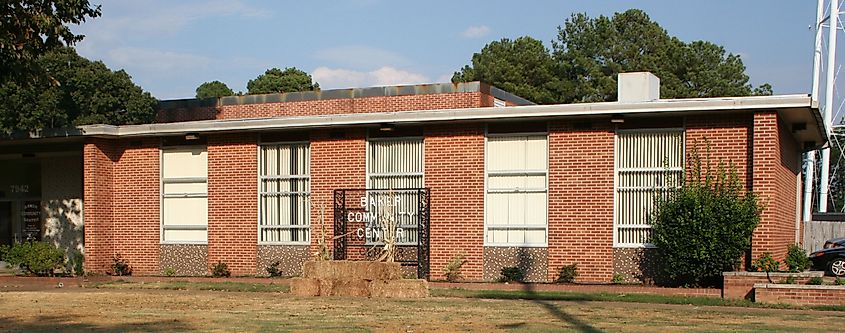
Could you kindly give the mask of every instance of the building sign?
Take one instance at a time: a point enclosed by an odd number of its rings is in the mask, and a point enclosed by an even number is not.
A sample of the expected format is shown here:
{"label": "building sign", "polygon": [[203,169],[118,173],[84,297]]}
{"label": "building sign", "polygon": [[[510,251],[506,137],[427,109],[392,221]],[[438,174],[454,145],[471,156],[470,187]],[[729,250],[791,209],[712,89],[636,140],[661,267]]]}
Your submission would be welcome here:
{"label": "building sign", "polygon": [[400,194],[389,195],[364,195],[358,199],[360,210],[351,211],[347,212],[347,223],[357,225],[364,224],[355,230],[355,236],[359,239],[365,239],[367,244],[383,243],[385,230],[389,222],[395,226],[395,240],[400,244],[414,243],[415,241],[409,231],[405,226],[411,224],[416,224],[415,218],[418,208],[415,201],[413,205],[404,204],[408,200],[403,200],[403,196],[408,196]]}
{"label": "building sign", "polygon": [[417,267],[417,277],[428,279],[429,275],[430,190],[426,188],[407,189],[339,189],[334,191],[334,216],[333,259],[338,260],[372,260],[378,256],[380,249],[388,243],[392,243],[387,235],[395,235],[396,256],[395,260],[404,266]]}
{"label": "building sign", "polygon": [[24,201],[22,211],[23,233],[27,241],[41,241],[41,216],[40,201]]}
{"label": "building sign", "polygon": [[37,198],[41,196],[41,168],[38,160],[21,159],[23,160],[12,160],[0,162],[0,198],[6,199],[19,200],[24,200],[33,198]]}

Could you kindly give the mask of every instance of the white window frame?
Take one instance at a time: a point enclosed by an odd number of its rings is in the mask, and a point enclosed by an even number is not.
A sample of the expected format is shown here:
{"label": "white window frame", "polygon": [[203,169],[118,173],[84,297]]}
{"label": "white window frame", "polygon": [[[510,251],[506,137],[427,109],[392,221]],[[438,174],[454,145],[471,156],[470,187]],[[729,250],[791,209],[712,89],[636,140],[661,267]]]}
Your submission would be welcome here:
{"label": "white window frame", "polygon": [[[617,129],[614,134],[613,160],[614,164],[613,207],[613,231],[612,235],[614,248],[657,248],[651,243],[622,243],[618,242],[619,232],[620,228],[632,229],[632,226],[623,226],[618,223],[619,213],[619,206],[618,197],[620,177],[620,170],[618,166],[617,150],[619,143],[619,134],[633,133],[662,132],[668,133],[671,132],[679,132],[681,135],[681,160],[682,166],[673,168],[638,168],[636,171],[678,171],[682,173],[682,181],[685,176],[686,158],[686,132],[684,127],[675,127],[671,128],[657,128],[635,129]],[[642,229],[652,229],[651,225],[639,227]],[[634,169],[622,171],[635,171]],[[664,190],[670,190],[667,186]],[[676,188],[683,184],[679,184]]]}
{"label": "white window frame", "polygon": [[[484,219],[484,241],[483,246],[488,247],[538,247],[536,248],[548,247],[549,215],[549,138],[548,131],[542,132],[498,133],[489,133],[489,128],[485,128],[484,154],[483,158],[484,162],[484,205],[483,209]],[[494,243],[488,241],[488,235],[491,228],[488,219],[487,209],[488,205],[488,193],[491,193],[489,187],[489,175],[491,174],[488,169],[488,142],[490,137],[527,137],[530,136],[545,136],[546,140],[546,170],[530,170],[504,171],[494,172],[493,175],[512,175],[516,174],[528,176],[534,176],[545,175],[545,189],[514,189],[518,192],[541,192],[546,194],[546,213],[544,225],[499,226],[491,227],[494,229],[544,230],[545,239],[543,243]]]}
{"label": "white window frame", "polygon": [[[310,205],[311,183],[311,149],[309,141],[281,141],[279,142],[260,142],[257,148],[258,172],[257,187],[258,191],[258,218],[257,222],[258,228],[258,245],[310,245],[312,240],[311,233],[311,209]],[[300,191],[295,193],[305,194],[308,211],[306,215],[306,225],[262,225],[262,195],[267,194],[261,190],[262,188],[262,182],[266,179],[308,179],[308,187],[306,191]],[[261,170],[264,162],[262,159],[262,148],[269,146],[285,146],[283,145],[298,146],[305,146],[307,149],[308,169],[306,174],[298,175],[274,175],[270,176],[262,175]],[[299,229],[307,229],[306,236],[307,240],[295,241],[266,241],[262,240],[262,231],[265,229],[280,229],[284,230]],[[290,194],[295,192],[284,192]]]}
{"label": "white window frame", "polygon": [[[205,177],[164,178],[164,170],[165,166],[164,159],[165,152],[169,151],[190,150],[203,149],[206,153],[208,158],[208,149],[207,145],[179,145],[175,146],[160,146],[159,151],[159,186],[160,184],[159,196],[160,244],[191,244],[206,245],[208,242],[208,218],[204,226],[200,225],[179,225],[177,224],[165,225],[164,211],[166,198],[204,198],[208,199],[208,166],[206,163],[206,173]],[[206,230],[206,239],[203,241],[173,241],[165,239],[165,230]],[[189,193],[165,194],[165,183],[206,183],[206,193]],[[206,200],[206,215],[208,212],[208,205]]]}
{"label": "white window frame", "polygon": [[[386,176],[410,176],[419,177],[421,181],[421,188],[425,188],[425,141],[424,136],[409,136],[387,137],[369,137],[368,135],[366,146],[365,168],[366,180],[366,188],[373,188],[372,182],[373,177]],[[420,172],[396,173],[373,173],[370,171],[371,145],[372,142],[386,142],[388,141],[419,141],[421,145],[419,160],[421,164]],[[400,225],[397,226],[407,230],[416,230],[417,225]],[[401,242],[397,245],[404,246],[414,246],[418,244],[418,240],[413,242]],[[381,245],[383,242],[373,242],[367,239],[364,245]],[[367,194],[369,197],[369,190]]]}

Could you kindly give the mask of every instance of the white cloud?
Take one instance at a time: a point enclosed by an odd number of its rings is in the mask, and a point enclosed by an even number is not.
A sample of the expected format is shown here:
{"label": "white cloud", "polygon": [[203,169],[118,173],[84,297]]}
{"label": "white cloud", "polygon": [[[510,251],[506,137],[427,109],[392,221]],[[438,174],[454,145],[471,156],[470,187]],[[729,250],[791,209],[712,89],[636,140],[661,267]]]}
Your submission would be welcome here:
{"label": "white cloud", "polygon": [[478,38],[486,36],[492,30],[488,26],[484,25],[478,26],[470,26],[460,34],[465,38]]}
{"label": "white cloud", "polygon": [[382,86],[411,84],[430,83],[430,79],[425,75],[395,68],[390,66],[384,66],[372,71],[360,71],[322,66],[317,68],[312,72],[312,76],[320,85],[324,89],[376,86]]}
{"label": "white cloud", "polygon": [[323,61],[328,62],[332,65],[340,67],[367,68],[375,68],[381,66],[390,66],[399,67],[406,66],[410,63],[406,58],[396,53],[386,50],[372,47],[362,46],[356,46],[342,46],[325,49],[316,52],[315,58]]}

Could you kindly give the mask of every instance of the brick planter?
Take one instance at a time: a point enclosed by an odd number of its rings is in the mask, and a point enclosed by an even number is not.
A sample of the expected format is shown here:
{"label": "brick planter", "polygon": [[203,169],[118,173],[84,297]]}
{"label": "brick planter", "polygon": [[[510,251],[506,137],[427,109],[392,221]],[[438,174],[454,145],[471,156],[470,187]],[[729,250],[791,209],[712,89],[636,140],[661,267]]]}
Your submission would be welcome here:
{"label": "brick planter", "polygon": [[817,285],[781,284],[754,284],[754,301],[762,303],[777,303],[806,306],[827,305],[845,305],[845,286]]}
{"label": "brick planter", "polygon": [[727,299],[753,299],[754,293],[753,293],[755,284],[761,284],[784,283],[790,277],[794,278],[796,284],[806,284],[812,277],[823,277],[825,272],[817,271],[809,271],[811,272],[793,273],[783,273],[775,272],[771,273],[761,272],[723,272],[723,279],[722,298]]}

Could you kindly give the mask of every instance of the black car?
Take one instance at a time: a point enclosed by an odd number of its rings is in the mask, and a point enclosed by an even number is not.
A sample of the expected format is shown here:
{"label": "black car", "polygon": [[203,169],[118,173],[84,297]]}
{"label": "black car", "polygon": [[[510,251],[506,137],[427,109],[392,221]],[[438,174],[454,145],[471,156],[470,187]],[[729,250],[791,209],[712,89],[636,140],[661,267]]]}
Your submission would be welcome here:
{"label": "black car", "polygon": [[814,270],[824,270],[835,276],[845,276],[845,238],[836,238],[826,241],[822,250],[816,251],[810,254],[810,259],[813,263]]}

